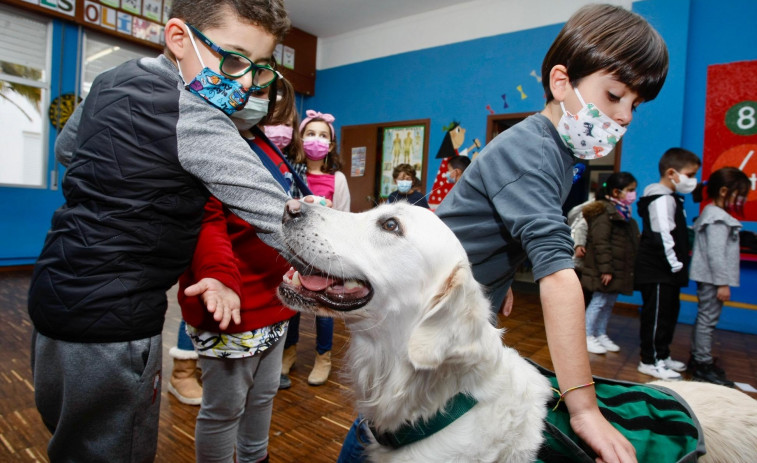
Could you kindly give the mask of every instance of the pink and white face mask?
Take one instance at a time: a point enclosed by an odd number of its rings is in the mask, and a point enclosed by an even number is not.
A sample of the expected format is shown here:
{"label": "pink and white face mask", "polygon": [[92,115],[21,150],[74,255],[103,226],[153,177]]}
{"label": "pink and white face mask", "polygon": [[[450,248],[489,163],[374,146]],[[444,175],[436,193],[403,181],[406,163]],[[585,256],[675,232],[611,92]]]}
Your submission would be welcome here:
{"label": "pink and white face mask", "polygon": [[264,132],[268,139],[278,147],[281,151],[291,143],[293,131],[292,127],[284,125],[277,125],[275,126],[264,126]]}
{"label": "pink and white face mask", "polygon": [[312,136],[303,138],[303,149],[308,159],[315,161],[322,160],[328,155],[330,148],[330,143],[328,140],[315,136]]}

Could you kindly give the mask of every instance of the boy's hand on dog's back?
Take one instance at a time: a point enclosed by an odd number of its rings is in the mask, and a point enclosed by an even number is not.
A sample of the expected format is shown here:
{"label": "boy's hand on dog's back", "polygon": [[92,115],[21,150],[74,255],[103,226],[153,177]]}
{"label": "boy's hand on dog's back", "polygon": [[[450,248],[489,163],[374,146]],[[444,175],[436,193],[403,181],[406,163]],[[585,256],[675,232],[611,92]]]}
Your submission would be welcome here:
{"label": "boy's hand on dog's back", "polygon": [[237,325],[241,323],[241,316],[240,312],[241,302],[238,294],[219,281],[213,278],[203,278],[198,282],[186,288],[184,292],[187,297],[200,296],[208,312],[212,313],[221,330],[227,329],[231,320]]}
{"label": "boy's hand on dog's back", "polygon": [[597,408],[594,412],[589,411],[572,415],[570,421],[571,427],[578,435],[584,441],[600,455],[596,460],[597,463],[637,463],[636,450],[624,436],[605,420]]}

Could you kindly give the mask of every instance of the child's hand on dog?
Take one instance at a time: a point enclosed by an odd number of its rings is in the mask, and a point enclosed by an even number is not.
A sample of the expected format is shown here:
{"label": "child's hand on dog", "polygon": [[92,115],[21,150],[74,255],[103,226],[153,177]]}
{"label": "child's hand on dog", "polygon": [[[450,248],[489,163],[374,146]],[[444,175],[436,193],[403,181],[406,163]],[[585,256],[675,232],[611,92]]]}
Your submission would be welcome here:
{"label": "child's hand on dog", "polygon": [[232,321],[237,325],[241,323],[241,315],[240,310],[241,304],[239,295],[219,281],[213,278],[203,278],[198,282],[186,288],[184,292],[187,297],[200,296],[208,312],[212,313],[215,321],[219,322],[219,329],[224,330],[229,327],[229,322]]}
{"label": "child's hand on dog", "polygon": [[325,206],[330,208],[333,207],[332,201],[324,197],[320,196],[312,195],[308,195],[300,200],[309,204],[315,204]]}

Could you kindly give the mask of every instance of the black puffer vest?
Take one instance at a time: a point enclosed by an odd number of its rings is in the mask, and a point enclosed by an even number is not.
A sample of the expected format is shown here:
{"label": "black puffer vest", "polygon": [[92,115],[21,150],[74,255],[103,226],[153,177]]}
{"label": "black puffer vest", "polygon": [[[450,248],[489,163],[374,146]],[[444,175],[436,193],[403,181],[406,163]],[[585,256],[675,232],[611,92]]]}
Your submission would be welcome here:
{"label": "black puffer vest", "polygon": [[690,251],[687,225],[684,210],[684,199],[681,195],[673,194],[676,204],[674,220],[676,227],[671,232],[674,242],[674,250],[677,258],[684,266],[679,272],[673,273],[666,257],[661,235],[659,232],[653,232],[650,224],[649,209],[650,203],[662,195],[643,196],[638,203],[638,211],[643,221],[643,229],[637,254],[635,269],[635,285],[638,289],[641,284],[662,283],[681,287],[688,286],[689,249]]}
{"label": "black puffer vest", "polygon": [[36,329],[41,333],[54,339],[77,342],[121,342],[150,337],[161,333],[166,310],[166,292],[190,263],[208,193],[202,185],[180,166],[177,150],[176,127],[179,114],[179,91],[175,84],[146,70],[134,60],[102,74],[95,80],[82,112],[73,156],[62,185],[66,202],[53,216],[52,225],[34,270],[29,295],[29,312]]}

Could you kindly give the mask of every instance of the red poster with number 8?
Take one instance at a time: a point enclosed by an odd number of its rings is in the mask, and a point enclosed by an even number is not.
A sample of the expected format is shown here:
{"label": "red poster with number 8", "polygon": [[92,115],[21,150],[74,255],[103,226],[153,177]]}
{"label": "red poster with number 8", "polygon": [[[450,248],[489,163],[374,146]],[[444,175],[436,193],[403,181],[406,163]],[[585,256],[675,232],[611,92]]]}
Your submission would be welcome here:
{"label": "red poster with number 8", "polygon": [[751,180],[751,188],[744,210],[745,216],[739,220],[757,221],[757,61],[746,61],[719,65],[708,66],[705,130],[702,173],[703,180],[709,178],[710,173],[720,168],[728,166],[740,168]]}

